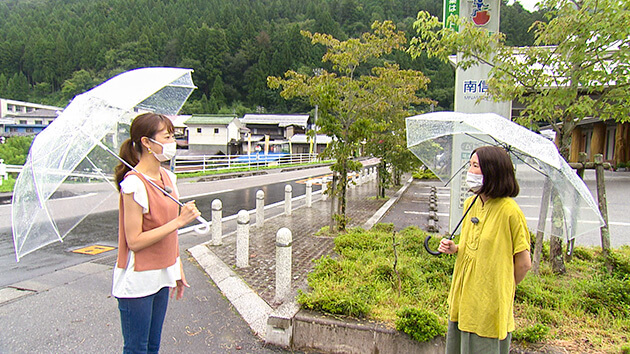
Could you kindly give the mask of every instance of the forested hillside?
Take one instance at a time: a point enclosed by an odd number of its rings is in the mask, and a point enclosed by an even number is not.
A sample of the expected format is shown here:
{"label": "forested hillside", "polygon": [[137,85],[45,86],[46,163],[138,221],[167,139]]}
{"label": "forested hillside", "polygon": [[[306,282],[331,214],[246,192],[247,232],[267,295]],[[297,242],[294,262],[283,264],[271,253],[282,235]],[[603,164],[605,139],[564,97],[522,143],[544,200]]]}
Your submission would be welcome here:
{"label": "forested hillside", "polygon": [[[442,11],[442,0],[144,0],[10,0],[0,2],[0,97],[65,106],[72,97],[123,71],[144,66],[173,66],[194,68],[194,81],[199,88],[185,108],[187,112],[250,111],[286,112],[311,110],[298,101],[286,102],[266,85],[266,76],[279,75],[290,69],[307,73],[322,65],[323,47],[313,46],[300,34],[300,30],[328,33],[339,39],[354,37],[368,31],[373,20],[392,20],[409,38],[414,34],[412,25],[418,11],[425,10],[439,16]],[[413,60],[405,53],[393,53],[388,59],[397,61],[403,69],[410,68],[423,71],[432,81],[427,95],[437,101],[442,109],[452,108],[453,70],[446,64],[424,58]],[[533,37],[527,30],[534,21],[544,19],[541,13],[530,13],[518,5],[508,6],[503,3],[501,31],[507,34],[508,45],[530,45]]]}

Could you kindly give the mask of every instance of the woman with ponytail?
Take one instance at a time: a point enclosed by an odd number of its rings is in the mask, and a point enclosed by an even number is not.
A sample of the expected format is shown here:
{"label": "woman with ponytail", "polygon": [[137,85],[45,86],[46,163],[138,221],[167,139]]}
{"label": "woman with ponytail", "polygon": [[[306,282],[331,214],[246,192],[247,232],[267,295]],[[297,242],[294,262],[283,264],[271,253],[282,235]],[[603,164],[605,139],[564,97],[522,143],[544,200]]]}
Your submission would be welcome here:
{"label": "woman with ponytail", "polygon": [[167,308],[169,287],[177,299],[181,299],[187,284],[179,255],[177,230],[194,220],[200,214],[193,201],[186,203],[182,208],[149,182],[153,182],[178,199],[175,175],[161,167],[161,163],[173,159],[176,147],[173,135],[174,128],[172,122],[165,116],[153,113],[144,113],[134,118],[130,131],[130,138],[123,143],[120,150],[120,157],[135,167],[135,172],[122,163],[116,167],[115,176],[120,191],[118,257],[114,272],[112,293],[118,300],[124,344],[123,353],[155,353],[159,351],[162,327]]}

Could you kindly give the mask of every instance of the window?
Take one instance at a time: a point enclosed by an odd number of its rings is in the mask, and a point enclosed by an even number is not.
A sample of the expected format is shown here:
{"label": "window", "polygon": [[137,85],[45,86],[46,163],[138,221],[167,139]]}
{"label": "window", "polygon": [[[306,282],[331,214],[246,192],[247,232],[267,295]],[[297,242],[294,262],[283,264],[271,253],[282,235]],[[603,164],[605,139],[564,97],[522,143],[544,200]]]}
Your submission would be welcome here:
{"label": "window", "polygon": [[34,128],[27,128],[24,130],[28,133],[30,133],[34,132],[33,129]]}
{"label": "window", "polygon": [[219,132],[219,128],[214,128],[214,134],[218,134]]}
{"label": "window", "polygon": [[19,120],[19,124],[23,124],[24,125],[28,124],[27,121],[28,120]]}
{"label": "window", "polygon": [[43,123],[43,121],[41,120],[35,120],[35,124],[38,125],[42,125]]}
{"label": "window", "polygon": [[197,128],[197,133],[201,134],[202,132],[202,128]]}

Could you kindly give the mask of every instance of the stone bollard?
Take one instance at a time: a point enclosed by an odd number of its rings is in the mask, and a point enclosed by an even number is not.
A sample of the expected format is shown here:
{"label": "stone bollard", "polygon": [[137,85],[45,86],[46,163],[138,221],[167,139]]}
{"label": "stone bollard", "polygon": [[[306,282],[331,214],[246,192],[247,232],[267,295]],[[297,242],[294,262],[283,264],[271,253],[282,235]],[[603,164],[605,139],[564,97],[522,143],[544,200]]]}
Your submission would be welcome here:
{"label": "stone bollard", "polygon": [[355,188],[356,186],[356,172],[351,172],[349,184],[350,188]]}
{"label": "stone bollard", "polygon": [[292,186],[290,185],[286,185],[285,188],[285,215],[291,215],[292,207]]}
{"label": "stone bollard", "polygon": [[264,196],[265,194],[263,190],[258,190],[256,193],[256,226],[258,227],[262,227],[264,223],[265,214],[264,211]]}
{"label": "stone bollard", "polygon": [[306,191],[305,193],[306,207],[311,207],[312,205],[312,181],[308,180],[306,183]]}
{"label": "stone bollard", "polygon": [[322,195],[322,200],[326,200],[327,199],[327,195],[326,192],[328,188],[328,186],[327,179],[324,177],[322,177],[322,189],[321,187]]}
{"label": "stone bollard", "polygon": [[282,228],[277,232],[276,239],[276,289],[275,302],[283,302],[289,294],[291,289],[291,276],[292,272],[291,268],[292,264],[292,232],[287,228]]}
{"label": "stone bollard", "polygon": [[222,202],[218,199],[213,200],[211,205],[212,209],[212,245],[218,246],[222,244]]}
{"label": "stone bollard", "polygon": [[241,268],[248,267],[249,265],[248,261],[249,257],[249,226],[250,218],[249,213],[245,210],[240,210],[237,216],[236,253],[236,267]]}

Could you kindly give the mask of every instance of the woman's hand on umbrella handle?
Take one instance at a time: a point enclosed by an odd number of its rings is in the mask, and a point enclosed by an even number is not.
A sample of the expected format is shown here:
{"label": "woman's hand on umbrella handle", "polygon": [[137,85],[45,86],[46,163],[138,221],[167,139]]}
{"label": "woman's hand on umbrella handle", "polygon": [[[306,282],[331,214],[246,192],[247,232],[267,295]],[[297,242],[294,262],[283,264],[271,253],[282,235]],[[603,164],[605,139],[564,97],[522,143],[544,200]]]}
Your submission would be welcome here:
{"label": "woman's hand on umbrella handle", "polygon": [[455,244],[452,240],[447,238],[443,238],[442,240],[441,238],[440,244],[438,247],[438,251],[442,253],[448,254],[452,254],[457,253],[458,249],[458,245]]}
{"label": "woman's hand on umbrella handle", "polygon": [[204,235],[210,232],[210,223],[203,218],[202,216],[198,216],[196,219],[201,223],[194,227],[195,232],[201,235]]}
{"label": "woman's hand on umbrella handle", "polygon": [[193,200],[184,204],[181,208],[179,217],[182,222],[182,226],[183,226],[189,223],[199,217],[200,217],[201,214],[197,208],[194,200]]}

